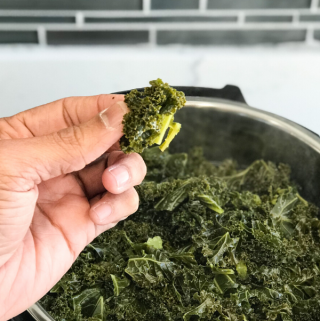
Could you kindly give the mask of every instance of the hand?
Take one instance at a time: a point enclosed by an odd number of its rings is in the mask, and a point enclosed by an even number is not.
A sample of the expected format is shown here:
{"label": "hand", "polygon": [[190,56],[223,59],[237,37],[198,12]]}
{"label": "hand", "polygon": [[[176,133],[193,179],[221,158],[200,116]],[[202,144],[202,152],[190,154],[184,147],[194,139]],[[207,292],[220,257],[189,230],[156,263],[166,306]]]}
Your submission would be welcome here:
{"label": "hand", "polygon": [[146,167],[141,157],[137,154],[124,155],[121,151],[114,151],[122,134],[122,117],[128,111],[121,95],[99,95],[101,96],[68,98],[29,110],[9,118],[0,119],[0,321],[4,321],[24,311],[43,296],[65,274],[84,247],[100,234],[136,211],[139,203],[138,196],[133,186],[139,184],[146,174]]}

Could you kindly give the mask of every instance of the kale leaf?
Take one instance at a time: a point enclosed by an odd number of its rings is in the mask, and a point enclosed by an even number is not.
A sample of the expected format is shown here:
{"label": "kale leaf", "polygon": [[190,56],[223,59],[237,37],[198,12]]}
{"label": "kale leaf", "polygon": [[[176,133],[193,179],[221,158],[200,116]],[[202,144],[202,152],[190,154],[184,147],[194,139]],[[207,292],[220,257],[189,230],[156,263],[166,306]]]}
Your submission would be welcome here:
{"label": "kale leaf", "polygon": [[227,160],[216,166],[205,159],[198,147],[188,153],[172,154],[166,151],[162,153],[158,148],[148,148],[142,154],[148,166],[148,174],[143,183],[136,188],[140,197],[140,205],[137,213],[110,230],[102,234],[86,247],[68,272],[40,302],[56,321],[192,321],[196,320],[251,321],[271,320],[280,321],[304,321],[319,320],[320,310],[320,232],[319,209],[305,200],[298,194],[296,186],[290,182],[290,168],[285,165],[258,160],[245,169],[238,170],[235,162]]}
{"label": "kale leaf", "polygon": [[[146,87],[142,93],[137,90],[133,90],[125,96],[125,101],[130,111],[124,116],[123,125],[124,123],[123,131],[124,135],[121,139],[121,149],[126,153],[136,152],[141,153],[148,147],[155,144],[160,145],[160,150],[163,151],[167,149],[170,143],[180,130],[181,125],[174,122],[174,114],[185,105],[186,101],[184,93],[176,90],[160,79],[158,79],[150,82],[151,87]],[[162,142],[168,127],[169,129],[168,136],[162,144]]]}

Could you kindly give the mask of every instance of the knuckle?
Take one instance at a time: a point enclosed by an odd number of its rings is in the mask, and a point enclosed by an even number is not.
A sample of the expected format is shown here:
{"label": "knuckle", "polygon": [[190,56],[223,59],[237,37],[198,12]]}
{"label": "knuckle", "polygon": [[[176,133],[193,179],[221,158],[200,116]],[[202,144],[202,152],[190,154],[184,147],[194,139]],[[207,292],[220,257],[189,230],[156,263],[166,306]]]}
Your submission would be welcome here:
{"label": "knuckle", "polygon": [[77,97],[66,97],[68,98],[64,98],[61,100],[62,110],[62,116],[67,127],[70,127],[74,125],[75,124],[79,124],[80,122],[79,118],[77,113],[71,114],[70,111],[70,106],[72,106],[76,104],[77,102]]}
{"label": "knuckle", "polygon": [[99,110],[101,110],[99,109],[103,110],[105,106],[104,102],[106,95],[104,94],[99,94],[96,96],[97,106]]}
{"label": "knuckle", "polygon": [[124,158],[125,158],[126,155],[121,151],[113,151],[109,154],[108,161],[108,166],[112,166],[114,164],[118,161]]}
{"label": "knuckle", "polygon": [[6,119],[8,118],[0,118],[0,135],[1,137],[4,132],[5,132],[5,128],[7,124],[7,120]]}
{"label": "knuckle", "polygon": [[63,98],[61,102],[61,103],[63,107],[62,115],[65,123],[67,127],[68,126],[69,127],[73,125],[73,122],[70,113],[68,111],[68,107],[67,107],[72,98],[70,97],[68,98]]}
{"label": "knuckle", "polygon": [[83,134],[81,128],[78,126],[73,126],[66,129],[57,132],[53,134],[54,138],[58,144],[60,144],[72,146],[81,146],[81,142],[83,139]]}
{"label": "knuckle", "polygon": [[7,117],[0,118],[0,139],[5,138],[3,139],[7,139],[18,138],[19,136],[13,124],[15,122],[16,116],[15,114],[15,116]]}
{"label": "knuckle", "polygon": [[75,157],[83,158],[82,159],[86,166],[87,162],[83,148],[83,143],[85,139],[83,129],[79,126],[73,126],[57,132],[53,134],[52,135],[53,142],[62,148],[66,153],[71,154]]}
{"label": "knuckle", "polygon": [[143,161],[142,157],[140,157],[142,156],[136,153],[132,153],[128,155],[128,158],[130,158],[130,161],[133,162],[138,163],[142,161]]}

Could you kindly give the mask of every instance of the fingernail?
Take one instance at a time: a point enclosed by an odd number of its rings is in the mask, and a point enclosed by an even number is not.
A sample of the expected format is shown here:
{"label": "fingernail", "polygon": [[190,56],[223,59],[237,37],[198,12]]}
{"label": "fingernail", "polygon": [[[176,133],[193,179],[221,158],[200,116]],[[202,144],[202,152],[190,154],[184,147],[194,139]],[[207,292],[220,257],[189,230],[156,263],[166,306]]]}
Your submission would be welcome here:
{"label": "fingernail", "polygon": [[122,165],[116,165],[108,168],[109,173],[113,176],[117,183],[117,187],[120,188],[124,186],[129,180],[130,178],[129,172],[126,166]]}
{"label": "fingernail", "polygon": [[112,209],[110,205],[106,203],[102,203],[92,208],[92,210],[95,214],[97,218],[100,223],[106,223],[106,220],[110,215],[112,211]]}
{"label": "fingernail", "polygon": [[118,102],[109,108],[105,110],[100,113],[100,117],[103,122],[107,128],[115,128],[122,124],[123,118],[124,115],[128,112],[128,108],[126,104],[123,102]]}

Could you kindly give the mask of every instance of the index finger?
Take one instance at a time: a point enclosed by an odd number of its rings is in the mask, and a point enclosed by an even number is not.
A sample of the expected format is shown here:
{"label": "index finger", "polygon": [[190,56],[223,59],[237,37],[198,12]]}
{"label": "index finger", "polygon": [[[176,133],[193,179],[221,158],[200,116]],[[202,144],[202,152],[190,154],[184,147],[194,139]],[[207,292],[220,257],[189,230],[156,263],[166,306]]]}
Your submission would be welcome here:
{"label": "index finger", "polygon": [[28,130],[28,137],[47,135],[65,128],[81,124],[89,120],[102,111],[110,107],[116,103],[124,100],[124,95],[104,94],[100,94],[102,95],[77,97],[70,97],[62,99],[34,108],[24,111],[12,117],[20,121]]}

